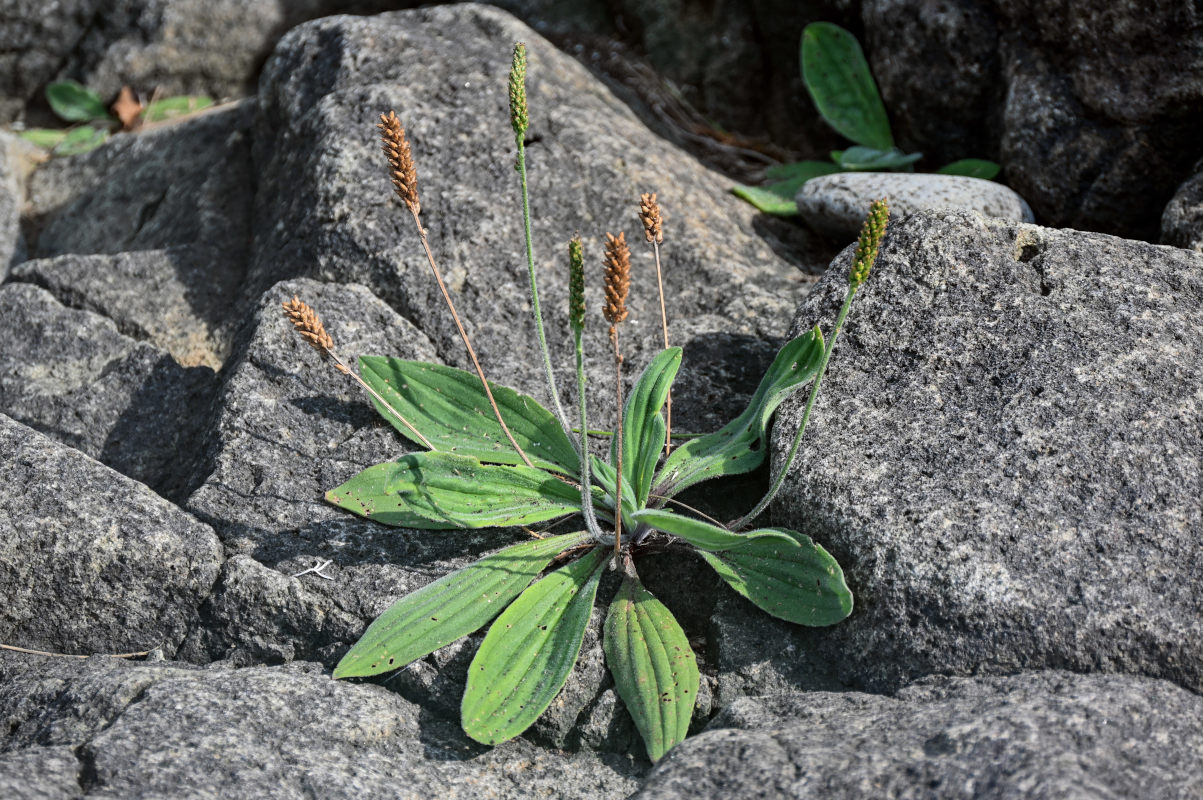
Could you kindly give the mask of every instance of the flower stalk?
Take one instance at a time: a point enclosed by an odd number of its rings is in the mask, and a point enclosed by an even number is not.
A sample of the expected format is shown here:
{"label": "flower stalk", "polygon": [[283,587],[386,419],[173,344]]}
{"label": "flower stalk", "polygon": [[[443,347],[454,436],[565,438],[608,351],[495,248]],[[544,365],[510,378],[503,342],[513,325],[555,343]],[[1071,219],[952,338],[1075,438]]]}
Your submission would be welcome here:
{"label": "flower stalk", "polygon": [[621,232],[616,237],[607,232],[605,247],[605,271],[604,275],[605,301],[603,316],[610,324],[608,333],[613,348],[616,378],[616,399],[617,417],[615,434],[616,438],[617,470],[615,498],[615,555],[620,554],[623,510],[622,502],[623,456],[623,400],[621,367],[623,358],[620,351],[618,325],[628,317],[626,304],[630,283],[630,264],[629,249],[625,241],[625,234]]}

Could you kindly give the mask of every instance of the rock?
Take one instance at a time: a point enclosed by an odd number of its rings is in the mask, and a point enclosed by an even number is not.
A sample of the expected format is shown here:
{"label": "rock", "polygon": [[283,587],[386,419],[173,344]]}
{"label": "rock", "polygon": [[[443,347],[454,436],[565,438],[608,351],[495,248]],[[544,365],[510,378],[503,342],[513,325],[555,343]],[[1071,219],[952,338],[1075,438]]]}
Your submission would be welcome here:
{"label": "rock", "polygon": [[[846,685],[885,691],[930,673],[983,674],[1050,668],[1141,674],[1167,679],[1196,692],[1203,688],[1203,591],[1196,566],[1203,557],[1203,450],[1197,369],[1203,349],[1203,255],[1100,235],[1045,229],[962,213],[920,212],[891,225],[875,271],[858,295],[802,445],[779,498],[772,521],[811,535],[839,559],[858,604],[850,619],[827,629],[802,630],[755,615],[742,660],[760,665],[761,682],[806,681],[811,670],[796,654],[824,665]],[[795,331],[821,322],[827,332],[843,295],[851,250],[846,250],[797,312]],[[779,410],[772,447],[778,470],[806,399],[796,395]],[[745,681],[740,691],[758,693],[758,681]]]}
{"label": "rock", "polygon": [[26,748],[0,754],[0,791],[6,797],[16,800],[72,800],[80,796],[81,786],[79,781],[80,765],[72,749],[66,746],[52,747],[31,746]]}
{"label": "rock", "polygon": [[[505,84],[512,41],[526,41],[529,53],[530,140],[528,163],[541,303],[563,399],[569,401],[572,357],[566,317],[566,241],[578,229],[586,238],[590,319],[586,335],[591,381],[604,387],[611,378],[607,352],[606,327],[598,317],[603,232],[627,231],[635,270],[623,343],[631,378],[659,344],[659,305],[651,254],[641,242],[636,203],[641,192],[656,191],[667,218],[663,253],[671,340],[689,348],[722,333],[758,338],[773,352],[801,281],[794,265],[771,250],[753,228],[756,211],[727,193],[728,183],[650,131],[579,65],[504,12],[482,6],[456,4],[364,18],[334,17],[300,26],[286,35],[265,67],[258,97],[262,114],[256,133],[256,162],[265,165],[255,210],[264,235],[257,237],[252,280],[258,286],[301,273],[324,281],[361,283],[410,319],[434,341],[441,359],[470,369],[454,326],[445,310],[408,214],[392,194],[373,127],[381,111],[398,108],[411,140],[418,171],[424,225],[487,373],[544,401],[542,361],[530,332],[527,272]],[[609,425],[615,412],[603,391],[590,411],[596,426]],[[733,416],[743,407],[736,396],[727,411]],[[682,381],[692,381],[690,364],[685,364]]]}
{"label": "rock", "polygon": [[[6,720],[0,763],[60,764],[67,753],[76,753],[79,783],[69,795],[111,798],[138,796],[218,796],[235,800],[302,795],[467,798],[623,798],[635,789],[641,767],[630,758],[549,752],[520,739],[489,749],[470,741],[456,725],[428,717],[419,707],[381,686],[333,681],[312,664],[234,669],[218,666],[203,670],[172,663],[145,665],[95,657],[84,662],[0,654],[0,717]],[[65,768],[56,776],[36,772],[24,776],[29,787],[63,785]]]}
{"label": "rock", "polygon": [[[51,160],[33,174],[29,187],[30,257],[46,257],[69,253],[92,254],[158,249],[188,244],[224,252],[229,260],[241,262],[250,239],[250,210],[254,192],[251,176],[249,128],[254,109],[253,102],[226,106],[168,125],[132,135],[117,135],[103,146],[82,155]],[[215,259],[217,270],[231,269]]]}
{"label": "rock", "polygon": [[0,284],[4,280],[11,266],[25,259],[25,243],[20,227],[20,215],[25,202],[25,191],[28,175],[34,168],[38,154],[37,148],[17,137],[0,131]]}
{"label": "rock", "polygon": [[24,647],[68,653],[118,653],[160,648],[172,654],[198,619],[196,611],[213,586],[223,554],[213,530],[132,480],[0,414],[0,506],[0,585],[5,586],[5,601],[0,610],[0,642]]}
{"label": "rock", "polygon": [[799,693],[741,700],[720,714],[703,734],[683,743],[654,769],[634,799],[725,798],[736,796],[788,798],[966,798],[1063,798],[1077,800],[1116,800],[1141,797],[1196,798],[1202,777],[1195,755],[1203,744],[1203,698],[1166,682],[1123,676],[1083,676],[1059,671],[998,678],[933,678],[904,689],[894,697],[848,693]]}
{"label": "rock", "polygon": [[1161,220],[1161,242],[1203,253],[1203,159],[1195,167],[1195,175],[1182,184],[1166,207]]}
{"label": "rock", "polygon": [[191,490],[195,453],[206,422],[206,410],[217,387],[213,371],[205,367],[183,368],[164,351],[121,335],[112,322],[91,312],[67,309],[44,290],[28,284],[10,283],[0,287],[0,330],[7,345],[0,350],[0,411],[148,486],[169,499],[178,500]]}
{"label": "rock", "polygon": [[811,179],[802,186],[796,197],[799,213],[806,222],[820,232],[841,240],[855,239],[872,202],[882,197],[888,197],[892,217],[896,220],[922,209],[949,209],[979,212],[987,216],[1022,222],[1034,222],[1032,212],[1023,198],[1007,187],[991,181],[962,176],[907,173],[843,172]]}
{"label": "rock", "polygon": [[1194,13],[1181,3],[1096,0],[986,4],[965,0],[936,4],[915,0],[868,0],[861,5],[868,56],[902,147],[926,153],[931,169],[963,157],[999,158],[1007,183],[1027,199],[1042,222],[1153,240],[1161,212],[1175,188],[1191,175],[1190,166],[1199,158],[1198,133],[1203,118],[1203,32]]}
{"label": "rock", "polygon": [[12,280],[36,283],[69,307],[91,310],[113,321],[121,333],[133,339],[147,342],[170,353],[182,366],[205,366],[218,371],[228,356],[232,342],[239,285],[240,265],[231,265],[209,249],[185,245],[165,249],[139,250],[108,255],[66,255],[23,262],[12,271]]}

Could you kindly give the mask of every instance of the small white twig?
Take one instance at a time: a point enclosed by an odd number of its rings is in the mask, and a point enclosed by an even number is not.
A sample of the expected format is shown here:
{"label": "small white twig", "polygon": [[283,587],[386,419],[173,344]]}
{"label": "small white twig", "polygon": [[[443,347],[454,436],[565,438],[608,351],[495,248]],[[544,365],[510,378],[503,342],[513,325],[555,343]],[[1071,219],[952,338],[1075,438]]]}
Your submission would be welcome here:
{"label": "small white twig", "polygon": [[319,577],[331,581],[335,580],[335,578],[325,574],[321,571],[333,564],[333,560],[324,560],[318,559],[318,562],[315,566],[290,576],[292,578],[297,578],[309,574],[314,574]]}

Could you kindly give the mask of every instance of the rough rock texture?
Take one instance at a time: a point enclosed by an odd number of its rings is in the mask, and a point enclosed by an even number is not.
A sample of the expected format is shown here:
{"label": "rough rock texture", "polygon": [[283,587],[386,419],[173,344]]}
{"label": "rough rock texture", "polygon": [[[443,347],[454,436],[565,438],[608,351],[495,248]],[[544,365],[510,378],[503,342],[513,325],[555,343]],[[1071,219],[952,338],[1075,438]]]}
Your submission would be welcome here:
{"label": "rough rock texture", "polygon": [[1203,24],[1197,5],[1181,0],[1090,0],[990,3],[967,0],[932,4],[923,0],[866,0],[861,6],[869,58],[902,146],[928,154],[932,167],[960,157],[1000,158],[1006,181],[1030,202],[1042,223],[1155,239],[1160,212],[1199,156],[1198,131],[1203,119]]}
{"label": "rough rock texture", "polygon": [[1195,165],[1194,176],[1182,184],[1164,210],[1161,221],[1161,242],[1203,253],[1203,159]]}
{"label": "rough rock texture", "polygon": [[1000,678],[933,678],[909,687],[892,697],[845,693],[790,694],[739,700],[715,719],[704,733],[678,747],[649,776],[637,800],[749,797],[900,800],[904,798],[1005,800],[1120,800],[1126,798],[1196,798],[1203,795],[1203,774],[1196,756],[1203,744],[1203,698],[1165,682],[1124,676],[1082,676],[1057,671]]}
{"label": "rough rock texture", "polygon": [[[408,213],[393,195],[379,153],[374,124],[381,111],[397,109],[410,137],[417,166],[424,224],[464,321],[489,372],[542,400],[542,364],[529,330],[528,283],[505,85],[511,42],[524,39],[529,47],[530,144],[527,152],[542,307],[565,402],[570,396],[572,354],[566,319],[566,241],[574,230],[583,232],[589,265],[587,352],[602,354],[608,345],[600,314],[602,233],[627,231],[635,270],[623,347],[630,364],[642,364],[659,340],[655,274],[636,214],[639,193],[656,189],[666,217],[664,255],[672,341],[688,348],[702,346],[718,332],[766,340],[781,334],[802,276],[753,231],[754,209],[728,194],[726,183],[650,131],[580,66],[506,14],[484,6],[458,5],[367,18],[335,17],[302,26],[287,34],[264,69],[259,100],[262,116],[256,131],[256,160],[265,167],[256,201],[260,226],[251,278],[258,286],[301,271],[320,280],[364,284],[429,335],[443,360],[467,368],[467,359],[433,281]],[[591,378],[599,383],[610,378],[605,357],[589,358]],[[609,425],[614,406],[601,399],[592,413],[598,425]],[[687,362],[683,381],[696,381]]]}
{"label": "rough rock texture", "polygon": [[[882,690],[934,672],[985,673],[1044,668],[1137,673],[1169,679],[1195,691],[1203,690],[1203,592],[1198,565],[1203,562],[1203,384],[1196,380],[1203,355],[1203,256],[1174,248],[992,220],[968,213],[920,213],[892,224],[874,273],[857,297],[801,449],[776,506],[775,521],[810,534],[839,557],[858,605],[851,618],[832,628],[803,633],[760,620],[762,645],[741,655],[770,674],[778,670],[805,684],[807,667],[789,648],[815,654],[853,685]],[[843,295],[848,250],[798,310],[796,330],[831,319]],[[797,397],[782,408],[774,433],[777,469],[801,414]],[[758,692],[754,679],[742,690]]]}
{"label": "rough rock texture", "polygon": [[[197,608],[215,584],[222,551],[213,530],[132,480],[0,414],[0,532],[0,585],[4,586],[4,602],[0,607],[0,641],[12,645],[70,653],[127,652],[158,648],[172,654],[197,620]],[[76,510],[64,515],[65,504]]]}
{"label": "rough rock texture", "polygon": [[0,286],[0,332],[6,345],[0,349],[0,411],[94,458],[176,501],[190,490],[194,455],[205,423],[205,411],[217,386],[213,371],[204,367],[184,368],[163,350],[122,336],[111,321],[89,311],[77,311],[63,306],[44,290],[30,284],[10,283]]}
{"label": "rough rock texture", "polygon": [[[0,719],[7,721],[0,742],[0,769],[37,766],[20,784],[12,774],[0,773],[0,783],[42,791],[49,797],[125,798],[135,796],[252,798],[310,796],[324,797],[365,796],[409,798],[620,798],[634,790],[641,766],[627,757],[549,752],[520,739],[492,749],[469,741],[454,723],[438,720],[384,687],[333,681],[312,664],[267,668],[193,668],[172,664],[132,664],[98,657],[82,662],[0,654]],[[64,759],[73,749],[78,759],[76,787],[67,784],[71,771]],[[74,789],[63,796],[50,793],[60,788]]]}
{"label": "rough rock texture", "polygon": [[845,172],[811,179],[802,186],[796,197],[799,214],[808,224],[827,235],[846,241],[855,238],[873,201],[882,197],[888,197],[891,214],[897,219],[921,209],[951,208],[956,210],[975,211],[985,215],[1020,222],[1034,222],[1031,210],[1023,199],[1012,190],[995,182],[968,177],[932,174]]}
{"label": "rough rock texture", "polygon": [[28,175],[35,167],[37,149],[20,138],[0,132],[0,283],[4,280],[11,265],[25,259],[25,243],[20,227],[20,217],[25,200],[25,192]]}
{"label": "rough rock texture", "polygon": [[49,4],[42,0],[7,0],[0,8],[0,120],[8,121],[19,116],[25,105],[46,82],[53,79],[64,58],[81,38],[91,19],[97,4],[96,0],[57,0]]}

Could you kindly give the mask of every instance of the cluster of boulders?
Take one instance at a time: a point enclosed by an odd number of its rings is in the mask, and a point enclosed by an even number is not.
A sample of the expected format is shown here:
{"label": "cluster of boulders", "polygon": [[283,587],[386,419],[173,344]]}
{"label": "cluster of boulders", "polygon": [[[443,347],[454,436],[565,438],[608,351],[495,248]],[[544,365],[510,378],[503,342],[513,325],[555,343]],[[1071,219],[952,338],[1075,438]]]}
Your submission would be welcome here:
{"label": "cluster of boulders", "polygon": [[[396,674],[365,682],[333,682],[330,669],[394,599],[523,536],[522,530],[442,532],[387,528],[326,505],[324,491],[409,449],[353,385],[294,335],[279,305],[295,295],[318,309],[344,358],[378,354],[469,366],[407,214],[390,190],[373,124],[394,108],[411,136],[429,240],[490,378],[545,400],[541,362],[530,327],[522,218],[504,84],[513,41],[530,48],[528,161],[542,304],[565,403],[571,401],[565,244],[579,230],[590,262],[588,372],[594,387],[613,378],[600,311],[601,234],[622,231],[639,243],[638,195],[655,190],[666,213],[664,263],[671,340],[686,350],[672,409],[678,430],[711,431],[741,411],[780,344],[819,322],[828,333],[847,281],[849,228],[862,187],[845,175],[825,207],[833,239],[762,215],[727,192],[731,182],[655,131],[601,80],[506,11],[471,4],[300,21],[338,11],[377,12],[385,3],[218,3],[204,29],[198,3],[130,0],[98,22],[99,4],[78,0],[53,19],[18,1],[3,29],[27,51],[0,90],[9,120],[35,111],[39,87],[65,70],[108,91],[136,79],[242,99],[53,161],[15,136],[0,134],[0,638],[0,652],[0,797],[163,796],[616,797],[1194,797],[1203,778],[1203,576],[1203,226],[1197,177],[1164,208],[1165,239],[1178,247],[1033,225],[1034,219],[1118,232],[1146,232],[1149,203],[1128,181],[1150,139],[1175,149],[1146,164],[1147,175],[1190,176],[1185,144],[1157,127],[1172,99],[1203,94],[1189,62],[1166,84],[1096,107],[1111,90],[1080,40],[1097,20],[1079,3],[1066,41],[1039,27],[1019,38],[1013,11],[862,3],[865,43],[900,131],[924,148],[939,138],[915,62],[970,86],[957,101],[982,112],[939,156],[996,155],[1028,204],[1000,189],[991,201],[898,203],[873,275],[859,293],[772,522],[808,533],[839,559],[857,601],[852,617],[828,629],[804,629],[763,615],[695,560],[670,550],[639,562],[647,583],[677,614],[698,651],[704,676],[693,736],[652,769],[606,671],[596,613],[575,671],[548,713],[523,737],[493,749],[471,742],[458,727],[459,698],[478,636],[452,645]],[[630,322],[623,335],[629,382],[661,343],[652,254],[635,246]],[[513,4],[551,33],[613,24],[602,5]],[[735,517],[764,491],[765,474],[700,488],[690,500]],[[1129,32],[1138,72],[1189,53],[1157,42],[1158,9]],[[1052,191],[1020,141],[1026,134],[1076,166]],[[977,129],[1000,98],[968,77],[1008,82],[1001,151]],[[782,406],[770,445],[775,472],[801,419],[804,395]],[[1056,87],[1043,123],[1022,112],[1031,83]],[[610,392],[594,392],[589,411],[600,428],[617,416]],[[667,22],[643,9],[638,36],[664,42]],[[1097,211],[1119,197],[1134,204],[1131,220]],[[917,37],[901,46],[886,22]],[[713,103],[727,90],[699,81]],[[940,59],[931,48],[959,31]]]}

